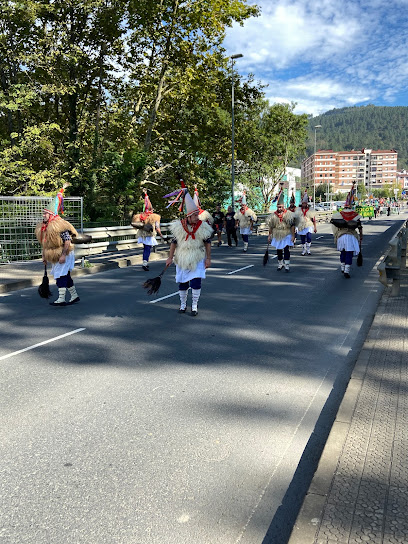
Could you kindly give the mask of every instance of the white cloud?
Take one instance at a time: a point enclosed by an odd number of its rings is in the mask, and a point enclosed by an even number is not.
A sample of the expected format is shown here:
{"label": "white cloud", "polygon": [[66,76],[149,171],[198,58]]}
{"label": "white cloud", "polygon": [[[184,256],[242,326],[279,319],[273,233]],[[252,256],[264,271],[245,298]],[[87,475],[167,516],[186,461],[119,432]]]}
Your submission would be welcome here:
{"label": "white cloud", "polygon": [[388,102],[393,105],[396,96],[404,91],[408,83],[408,62],[406,58],[407,40],[403,31],[408,21],[407,12],[402,8],[408,6],[408,0],[392,0],[386,4],[381,0],[324,0],[313,2],[309,0],[280,0],[276,3],[269,0],[257,0],[263,15],[247,21],[243,27],[236,26],[229,30],[224,44],[228,54],[241,53],[245,56],[235,65],[240,74],[252,72],[257,80],[270,85],[264,92],[270,101],[297,102],[296,111],[316,114],[333,108],[365,103]]}

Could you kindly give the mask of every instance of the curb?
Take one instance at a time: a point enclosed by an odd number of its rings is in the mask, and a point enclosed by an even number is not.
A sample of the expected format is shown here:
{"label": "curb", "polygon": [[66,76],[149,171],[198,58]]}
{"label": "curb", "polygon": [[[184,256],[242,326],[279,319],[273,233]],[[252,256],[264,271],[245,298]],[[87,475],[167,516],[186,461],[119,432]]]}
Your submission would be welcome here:
{"label": "curb", "polygon": [[[125,268],[137,264],[141,264],[143,260],[143,255],[131,255],[133,256],[113,259],[105,263],[96,263],[88,268],[75,268],[71,271],[71,275],[74,277],[98,273],[108,270],[119,268]],[[0,294],[2,294],[21,289],[37,286],[41,284],[43,277],[43,273],[41,275],[35,274],[30,278],[14,281],[8,283],[0,284]],[[160,260],[168,257],[169,253],[168,249],[151,253],[150,258],[150,262]]]}

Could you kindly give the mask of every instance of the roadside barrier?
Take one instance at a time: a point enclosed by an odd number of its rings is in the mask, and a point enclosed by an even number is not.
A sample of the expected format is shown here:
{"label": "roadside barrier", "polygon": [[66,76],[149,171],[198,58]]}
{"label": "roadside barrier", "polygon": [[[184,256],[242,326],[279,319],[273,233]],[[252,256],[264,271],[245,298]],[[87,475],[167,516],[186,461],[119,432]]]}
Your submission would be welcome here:
{"label": "roadside barrier", "polygon": [[[138,229],[130,225],[123,226],[98,227],[94,228],[83,228],[83,234],[92,236],[92,243],[75,244],[75,254],[76,258],[84,258],[106,252],[113,252],[134,249],[143,245],[138,243],[136,236]],[[270,214],[259,214],[257,221],[254,225],[253,234],[258,235],[265,235],[268,231],[266,220]],[[154,247],[166,246],[171,236],[169,229],[170,223],[161,223],[160,227],[164,240],[157,236],[158,246]],[[316,217],[318,222],[328,222],[333,212],[316,212]]]}
{"label": "roadside barrier", "polygon": [[399,232],[395,234],[389,243],[389,247],[380,263],[377,267],[379,274],[379,280],[383,285],[388,286],[388,280],[392,280],[391,296],[398,296],[400,291],[400,272],[401,268],[406,268],[407,231],[408,222],[407,220]]}

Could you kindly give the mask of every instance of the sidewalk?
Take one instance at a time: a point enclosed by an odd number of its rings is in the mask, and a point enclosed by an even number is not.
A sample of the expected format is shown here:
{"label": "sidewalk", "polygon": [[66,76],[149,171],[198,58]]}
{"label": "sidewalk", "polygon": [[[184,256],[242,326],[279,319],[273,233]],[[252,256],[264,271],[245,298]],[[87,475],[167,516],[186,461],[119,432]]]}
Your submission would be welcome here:
{"label": "sidewalk", "polygon": [[[24,288],[40,285],[44,272],[44,266],[41,259],[31,261],[14,263],[5,265],[0,265],[0,294]],[[72,276],[78,276],[86,274],[92,274],[115,268],[123,268],[128,266],[142,263],[142,259],[143,247],[132,250],[128,250],[120,252],[94,255],[87,258],[88,265],[82,268],[81,265],[81,260],[76,261],[74,270],[71,273]],[[151,253],[150,258],[150,262],[161,259],[167,258],[169,250],[169,246],[156,246],[156,251]],[[51,266],[49,263],[48,268],[48,273],[50,276]]]}
{"label": "sidewalk", "polygon": [[408,543],[408,465],[407,460],[408,442],[408,362],[406,334],[408,322],[408,268],[401,272],[401,288],[399,297],[390,297],[391,288],[387,287],[383,294],[368,336],[360,353],[346,392],[314,476],[293,529],[289,544],[358,544]]}

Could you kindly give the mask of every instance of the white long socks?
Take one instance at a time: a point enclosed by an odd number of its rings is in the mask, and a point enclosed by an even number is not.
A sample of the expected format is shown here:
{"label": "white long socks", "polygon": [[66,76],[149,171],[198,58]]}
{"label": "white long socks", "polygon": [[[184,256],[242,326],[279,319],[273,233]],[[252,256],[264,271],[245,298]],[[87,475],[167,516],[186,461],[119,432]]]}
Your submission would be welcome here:
{"label": "white long socks", "polygon": [[70,292],[71,297],[69,301],[70,302],[72,302],[76,300],[77,298],[79,301],[79,297],[76,290],[75,286],[71,286],[73,287],[68,288],[69,294]]}
{"label": "white long socks", "polygon": [[53,303],[54,305],[65,304],[66,289],[65,287],[63,288],[58,288],[58,293],[59,295],[57,300]]}
{"label": "white long socks", "polygon": [[200,297],[201,291],[201,289],[192,289],[192,311],[197,311],[198,307],[198,301]]}
{"label": "white long socks", "polygon": [[306,243],[307,253],[309,256],[311,253],[311,244],[312,243],[308,242]]}
{"label": "white long socks", "polygon": [[179,290],[180,304],[180,310],[185,310],[187,305],[187,300],[188,290]]}

